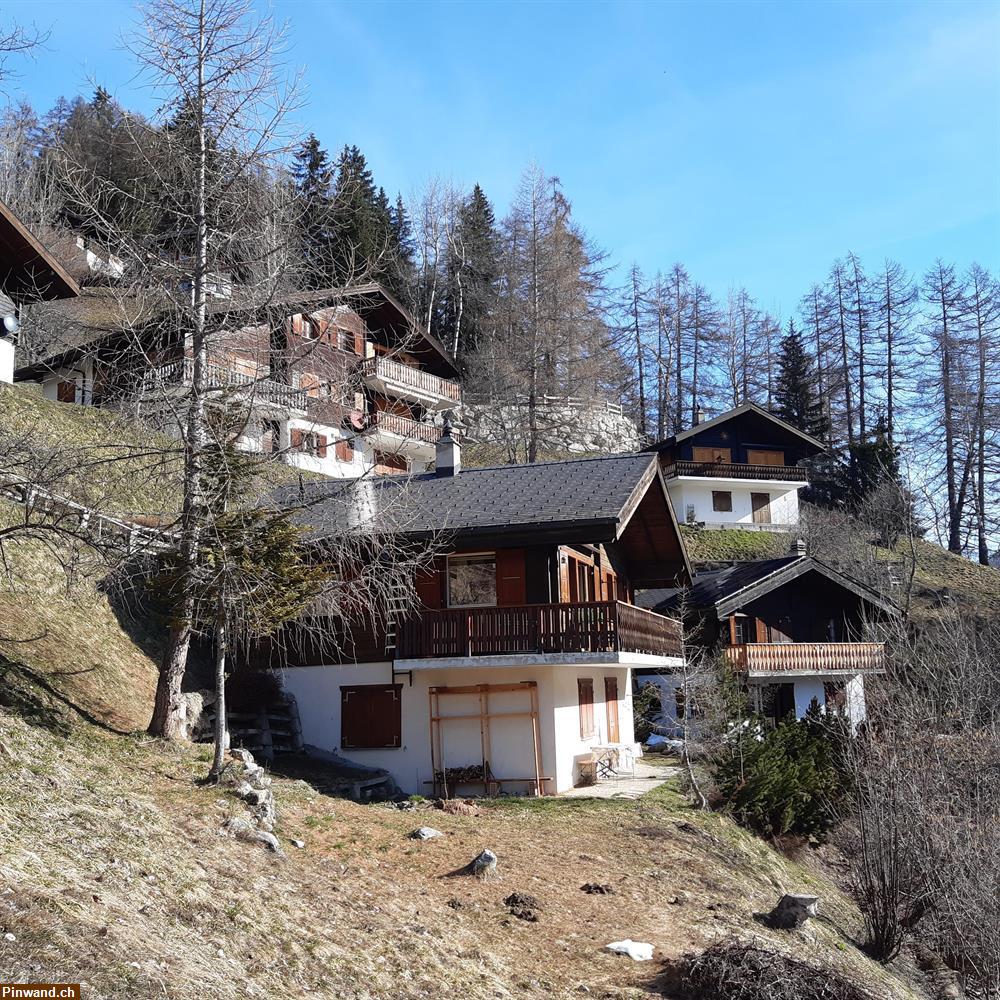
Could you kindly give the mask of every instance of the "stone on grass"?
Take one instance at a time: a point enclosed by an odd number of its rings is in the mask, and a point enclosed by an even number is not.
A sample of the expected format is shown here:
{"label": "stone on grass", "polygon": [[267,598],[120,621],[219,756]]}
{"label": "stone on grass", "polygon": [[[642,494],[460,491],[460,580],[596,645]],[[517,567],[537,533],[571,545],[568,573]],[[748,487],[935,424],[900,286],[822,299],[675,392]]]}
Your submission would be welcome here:
{"label": "stone on grass", "polygon": [[593,883],[586,883],[581,886],[581,890],[588,894],[607,895],[614,894],[613,886],[609,884]]}
{"label": "stone on grass", "polygon": [[469,873],[483,880],[491,880],[498,878],[497,867],[498,857],[491,849],[484,849],[469,865]]}
{"label": "stone on grass", "polygon": [[609,943],[604,949],[616,954],[626,955],[636,961],[647,961],[653,959],[653,945],[649,943],[636,942],[630,939]]}
{"label": "stone on grass", "polygon": [[303,849],[305,847],[305,843],[302,839],[290,838],[289,841],[293,846],[299,849]]}
{"label": "stone on grass", "polygon": [[440,831],[428,826],[422,826],[410,832],[409,837],[412,839],[423,840],[427,840],[439,837],[443,835]]}
{"label": "stone on grass", "polygon": [[810,917],[818,916],[818,909],[819,897],[814,895],[800,894],[784,894],[768,916],[768,921],[772,927],[780,929],[795,929],[801,927]]}

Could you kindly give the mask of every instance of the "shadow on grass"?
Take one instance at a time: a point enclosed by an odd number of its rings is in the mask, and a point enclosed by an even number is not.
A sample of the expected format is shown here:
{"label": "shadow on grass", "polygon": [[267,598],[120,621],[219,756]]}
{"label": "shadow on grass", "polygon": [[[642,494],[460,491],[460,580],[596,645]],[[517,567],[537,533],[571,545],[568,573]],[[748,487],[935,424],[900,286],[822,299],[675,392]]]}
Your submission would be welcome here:
{"label": "shadow on grass", "polygon": [[[50,679],[40,674],[24,664],[0,654],[0,705],[15,712],[31,725],[39,726],[59,735],[66,736],[70,731],[69,712],[87,722],[108,732],[123,735],[131,731],[126,728],[117,728],[79,705],[53,685]],[[92,668],[73,671],[63,671],[61,675],[72,676],[89,672]]]}

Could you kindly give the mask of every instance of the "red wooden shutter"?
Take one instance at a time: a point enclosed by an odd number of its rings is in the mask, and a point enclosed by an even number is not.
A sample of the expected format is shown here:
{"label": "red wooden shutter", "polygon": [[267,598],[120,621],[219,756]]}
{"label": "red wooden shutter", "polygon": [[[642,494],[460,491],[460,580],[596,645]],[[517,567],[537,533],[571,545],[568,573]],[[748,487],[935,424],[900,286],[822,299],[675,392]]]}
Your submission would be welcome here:
{"label": "red wooden shutter", "polygon": [[608,729],[608,742],[615,745],[620,741],[620,732],[618,708],[618,682],[616,677],[604,677],[605,695]]}
{"label": "red wooden shutter", "polygon": [[415,578],[415,588],[419,599],[426,609],[441,609],[444,605],[443,595],[444,579],[444,559],[435,559],[431,566],[418,571]]}
{"label": "red wooden shutter", "polygon": [[359,685],[341,688],[341,747],[346,749],[359,748],[397,748],[401,746],[401,697],[402,685]]}
{"label": "red wooden shutter", "polygon": [[498,606],[522,605],[526,603],[525,554],[523,549],[501,549],[496,552],[496,568],[497,602]]}
{"label": "red wooden shutter", "polygon": [[305,431],[294,428],[290,430],[290,443],[292,450],[301,450],[302,448],[305,436]]}
{"label": "red wooden shutter", "polygon": [[346,462],[353,462],[354,454],[354,449],[351,441],[347,439],[339,439],[335,445],[335,453],[338,460]]}
{"label": "red wooden shutter", "polygon": [[325,435],[316,435],[316,453],[319,458],[327,458],[327,450],[328,440]]}
{"label": "red wooden shutter", "polygon": [[594,695],[593,680],[589,678],[578,678],[578,694],[580,725],[580,738],[588,738],[594,735]]}
{"label": "red wooden shutter", "polygon": [[354,330],[354,353],[360,357],[364,357],[365,347],[365,342],[364,331],[362,327],[360,327]]}

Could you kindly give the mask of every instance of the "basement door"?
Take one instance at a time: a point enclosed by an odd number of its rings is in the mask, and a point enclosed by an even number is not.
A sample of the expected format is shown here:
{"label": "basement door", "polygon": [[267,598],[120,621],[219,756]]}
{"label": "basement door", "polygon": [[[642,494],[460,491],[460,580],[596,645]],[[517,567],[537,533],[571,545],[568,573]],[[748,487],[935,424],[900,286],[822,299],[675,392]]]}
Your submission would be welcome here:
{"label": "basement door", "polygon": [[752,521],[758,524],[770,524],[771,520],[770,497],[770,493],[751,493]]}
{"label": "basement door", "polygon": [[605,677],[604,682],[608,729],[608,743],[615,744],[620,743],[620,732],[618,710],[618,680],[614,677]]}

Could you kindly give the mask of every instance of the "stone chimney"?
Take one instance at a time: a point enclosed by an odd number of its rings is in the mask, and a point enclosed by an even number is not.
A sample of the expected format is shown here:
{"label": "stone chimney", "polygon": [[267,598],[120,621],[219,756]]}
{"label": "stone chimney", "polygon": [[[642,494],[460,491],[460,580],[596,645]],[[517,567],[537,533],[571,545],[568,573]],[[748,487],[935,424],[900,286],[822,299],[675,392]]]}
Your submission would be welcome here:
{"label": "stone chimney", "polygon": [[795,538],[792,542],[789,550],[791,555],[802,557],[807,556],[807,545],[805,540],[801,538]]}
{"label": "stone chimney", "polygon": [[439,477],[448,477],[458,475],[461,470],[461,447],[457,439],[453,436],[452,416],[451,412],[445,414],[441,437],[436,444],[435,467],[435,474]]}

